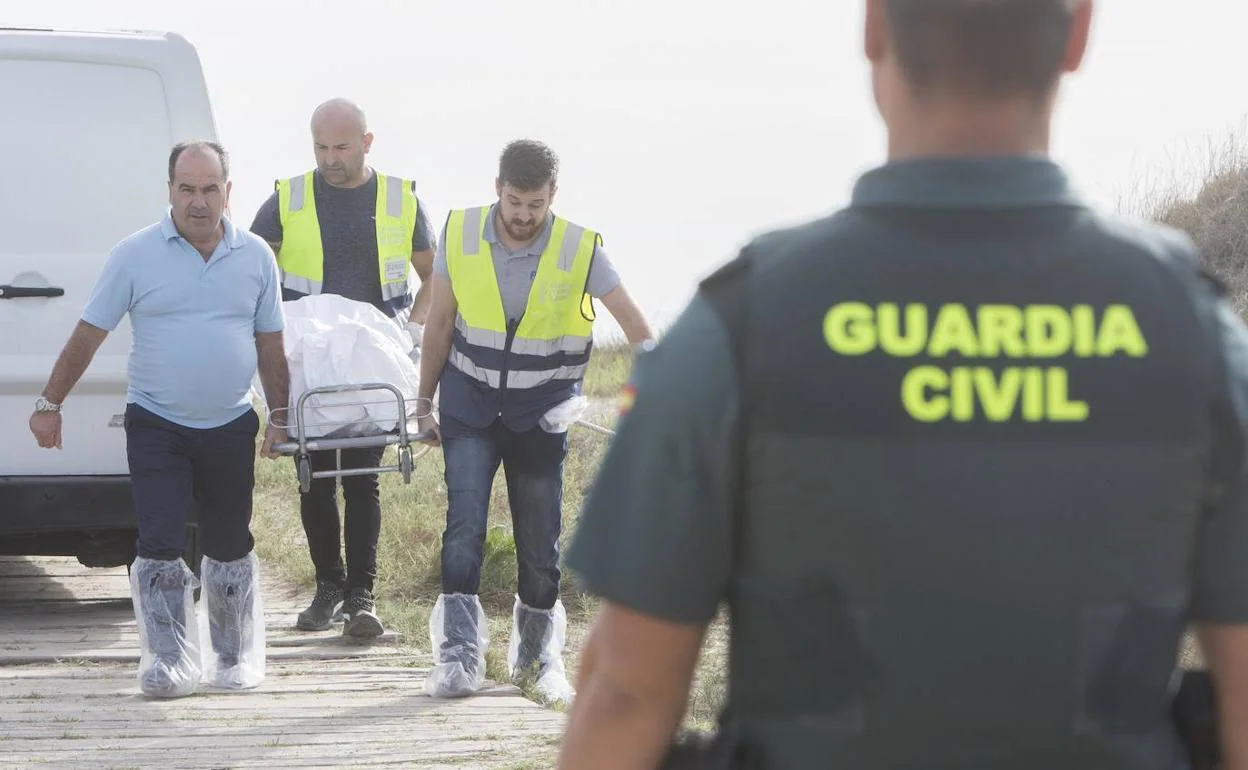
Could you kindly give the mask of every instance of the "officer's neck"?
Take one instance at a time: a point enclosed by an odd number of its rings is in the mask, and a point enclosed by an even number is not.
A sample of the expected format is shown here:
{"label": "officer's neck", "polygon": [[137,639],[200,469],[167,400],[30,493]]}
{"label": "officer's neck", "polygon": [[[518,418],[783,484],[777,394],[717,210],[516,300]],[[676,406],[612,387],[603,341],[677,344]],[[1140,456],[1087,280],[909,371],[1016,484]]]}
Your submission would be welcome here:
{"label": "officer's neck", "polygon": [[924,157],[1004,156],[1011,155],[1047,155],[1050,149],[1051,115],[1046,106],[1022,100],[1016,102],[985,104],[981,102],[961,100],[943,100],[912,105],[889,124],[888,158],[893,161]]}

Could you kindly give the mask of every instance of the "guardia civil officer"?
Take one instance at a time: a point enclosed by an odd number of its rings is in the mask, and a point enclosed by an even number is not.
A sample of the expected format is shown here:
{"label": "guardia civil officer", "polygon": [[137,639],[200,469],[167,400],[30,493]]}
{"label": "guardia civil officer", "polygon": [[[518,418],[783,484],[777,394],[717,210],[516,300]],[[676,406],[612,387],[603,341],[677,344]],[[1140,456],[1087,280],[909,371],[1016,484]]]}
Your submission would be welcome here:
{"label": "guardia civil officer", "polygon": [[1048,154],[1052,109],[1060,77],[1081,65],[1093,10],[1089,0],[868,0],[864,34],[877,104],[889,130],[888,161],[859,179],[849,206],[833,216],[759,238],[707,282],[659,346],[636,364],[634,397],[580,520],[566,563],[604,603],[585,649],[561,761],[562,768],[652,768],[664,758],[681,718],[704,630],[722,601],[732,610],[730,704],[723,732],[765,768],[1170,769],[1188,765],[1168,712],[1178,644],[1187,623],[1195,624],[1219,693],[1224,767],[1248,768],[1248,506],[1243,453],[1248,417],[1248,334],[1183,236],[1159,227],[1109,218],[1091,210]]}

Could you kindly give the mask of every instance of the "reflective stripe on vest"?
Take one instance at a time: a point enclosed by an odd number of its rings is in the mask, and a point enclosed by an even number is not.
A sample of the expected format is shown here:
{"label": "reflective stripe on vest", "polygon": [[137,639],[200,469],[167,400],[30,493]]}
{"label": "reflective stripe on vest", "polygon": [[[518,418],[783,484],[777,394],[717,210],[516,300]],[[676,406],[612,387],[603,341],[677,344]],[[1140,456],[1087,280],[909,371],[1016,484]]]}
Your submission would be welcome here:
{"label": "reflective stripe on vest", "polygon": [[[555,381],[568,381],[582,379],[587,369],[587,363],[569,366],[561,366],[555,369],[538,371],[526,370],[513,370],[508,372],[507,387],[515,389],[531,389]],[[447,360],[457,369],[471,377],[494,388],[501,388],[501,370],[484,368],[476,365],[467,355],[456,349],[452,349]]]}
{"label": "reflective stripe on vest", "polygon": [[541,256],[524,313],[508,349],[508,329],[490,243],[483,237],[490,206],[450,212],[446,230],[447,267],[458,306],[454,340],[448,362],[463,373],[493,388],[533,389],[547,384],[579,380],[584,375],[592,342],[593,304],[585,290],[593,255],[601,239],[599,234],[555,216],[548,244]]}
{"label": "reflective stripe on vest", "polygon": [[[309,295],[320,294],[322,286],[324,254],[313,188],[313,171],[303,175],[278,181],[275,185],[279,196],[278,205],[283,231],[281,247],[277,256],[283,288]],[[417,219],[417,200],[411,191],[412,181],[377,173],[376,232],[382,301],[391,302],[409,294],[411,246]]]}

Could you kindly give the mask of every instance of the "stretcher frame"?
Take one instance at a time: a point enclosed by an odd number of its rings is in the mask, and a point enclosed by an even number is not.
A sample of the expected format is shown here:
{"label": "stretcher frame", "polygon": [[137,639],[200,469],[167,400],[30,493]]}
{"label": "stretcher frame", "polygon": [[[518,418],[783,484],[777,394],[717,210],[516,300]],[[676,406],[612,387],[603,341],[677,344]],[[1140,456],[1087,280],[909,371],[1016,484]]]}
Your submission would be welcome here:
{"label": "stretcher frame", "polygon": [[[297,479],[302,493],[309,493],[312,480],[393,472],[400,473],[405,484],[410,484],[415,461],[430,450],[430,446],[424,447],[414,455],[411,444],[424,442],[436,436],[432,431],[414,432],[409,429],[409,419],[398,419],[395,430],[368,435],[331,438],[307,437],[308,428],[345,428],[351,423],[307,423],[305,410],[308,400],[316,395],[354,392],[387,391],[393,396],[398,415],[408,415],[408,402],[430,400],[406,397],[400,389],[388,383],[373,383],[329,385],[310,388],[301,393],[293,407],[272,410],[268,416],[268,425],[285,429],[288,435],[294,427],[294,441],[277,442],[271,447],[274,452],[294,458]],[[342,449],[386,447],[397,446],[398,462],[392,465],[380,464],[376,467],[342,469],[341,453]],[[312,471],[310,452],[336,450],[336,467],[332,470]],[[361,406],[379,403],[373,400],[334,405],[339,406]],[[286,415],[283,426],[274,422],[274,417],[282,412]],[[417,420],[432,414],[432,409],[425,413],[417,413]]]}

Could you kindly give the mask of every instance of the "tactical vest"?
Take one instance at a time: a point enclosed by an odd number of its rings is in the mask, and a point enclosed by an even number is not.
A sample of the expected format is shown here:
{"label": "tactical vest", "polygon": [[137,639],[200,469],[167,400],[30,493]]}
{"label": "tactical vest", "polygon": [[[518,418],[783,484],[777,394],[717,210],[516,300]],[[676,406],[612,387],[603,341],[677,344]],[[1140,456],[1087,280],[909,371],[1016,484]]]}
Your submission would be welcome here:
{"label": "tactical vest", "polygon": [[[283,239],[277,258],[283,288],[300,295],[321,294],[324,257],[323,246],[314,193],[314,171],[303,175],[276,181],[275,186],[279,194],[278,207],[283,230]],[[412,242],[417,221],[417,200],[412,191],[412,182],[398,177],[376,174],[377,186],[375,223],[378,253],[378,271],[383,302],[392,315],[412,304],[410,285]]]}
{"label": "tactical vest", "polygon": [[444,410],[480,425],[500,416],[517,431],[532,427],[547,409],[576,394],[589,362],[592,346],[593,302],[585,287],[600,234],[554,216],[548,245],[542,253],[523,315],[516,324],[507,321],[494,265],[492,246],[484,237],[490,206],[451,211],[447,221],[445,250],[451,285],[458,307],[448,367],[460,376],[443,377],[441,403]]}
{"label": "tactical vest", "polygon": [[1020,212],[859,208],[800,233],[760,241],[703,286],[734,338],[741,384],[742,467],[736,567],[729,589],[731,616],[730,704],[744,736],[769,767],[936,768],[1168,768],[1184,766],[1169,718],[1168,695],[1190,589],[1191,557],[1201,522],[1200,490],[1207,479],[1213,403],[1222,371],[1209,317],[1190,298],[1192,268],[1120,236],[1075,206]]}

